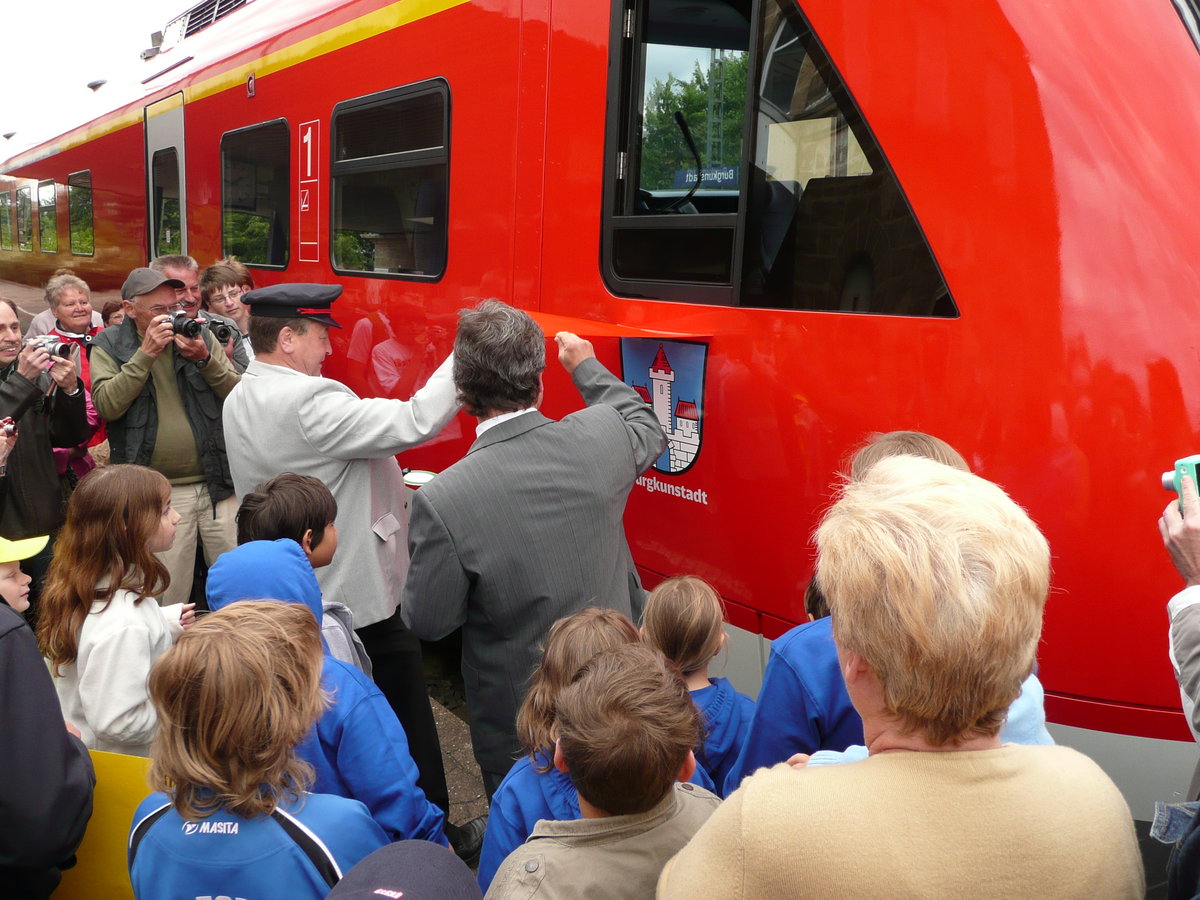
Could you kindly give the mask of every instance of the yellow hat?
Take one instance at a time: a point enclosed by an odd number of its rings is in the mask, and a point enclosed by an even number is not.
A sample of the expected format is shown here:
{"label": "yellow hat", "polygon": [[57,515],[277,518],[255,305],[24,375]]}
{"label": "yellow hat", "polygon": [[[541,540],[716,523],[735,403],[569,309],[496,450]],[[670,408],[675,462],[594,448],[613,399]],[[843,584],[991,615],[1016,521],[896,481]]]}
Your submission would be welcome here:
{"label": "yellow hat", "polygon": [[36,555],[46,546],[49,540],[49,536],[40,536],[21,540],[11,541],[0,537],[0,563],[16,562]]}

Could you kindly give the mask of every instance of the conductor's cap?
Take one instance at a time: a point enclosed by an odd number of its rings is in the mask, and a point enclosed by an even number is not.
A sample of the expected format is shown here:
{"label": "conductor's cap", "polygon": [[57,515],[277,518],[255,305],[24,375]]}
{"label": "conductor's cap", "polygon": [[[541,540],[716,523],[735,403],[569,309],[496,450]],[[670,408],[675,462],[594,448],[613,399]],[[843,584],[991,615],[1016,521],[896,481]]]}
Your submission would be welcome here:
{"label": "conductor's cap", "polygon": [[251,291],[243,295],[241,300],[250,306],[252,316],[289,319],[300,318],[308,319],[336,328],[342,327],[332,316],[332,303],[344,292],[341,285],[302,283],[293,283],[265,286]]}

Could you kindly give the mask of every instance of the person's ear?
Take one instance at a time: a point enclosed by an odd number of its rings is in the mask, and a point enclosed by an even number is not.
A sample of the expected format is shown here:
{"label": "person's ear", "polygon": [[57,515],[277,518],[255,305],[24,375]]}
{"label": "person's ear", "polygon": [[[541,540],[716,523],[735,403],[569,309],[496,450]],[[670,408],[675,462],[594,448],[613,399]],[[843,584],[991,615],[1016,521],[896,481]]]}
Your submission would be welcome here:
{"label": "person's ear", "polygon": [[693,751],[689,750],[683,764],[680,769],[676,780],[680,782],[688,782],[694,776],[697,766],[695,756]]}
{"label": "person's ear", "polygon": [[290,353],[293,348],[294,340],[296,333],[290,326],[285,326],[280,331],[277,338],[277,346],[279,350],[285,353]]}
{"label": "person's ear", "polygon": [[566,774],[569,770],[564,756],[561,749],[560,742],[556,740],[553,761],[555,768],[560,772]]}
{"label": "person's ear", "polygon": [[843,678],[847,684],[855,683],[862,678],[864,674],[870,672],[870,668],[865,658],[855,651],[851,650],[843,650],[841,660]]}
{"label": "person's ear", "polygon": [[300,543],[303,550],[307,556],[311,557],[314,549],[312,544],[313,530],[310,528],[305,530]]}
{"label": "person's ear", "polygon": [[538,393],[534,404],[534,408],[540,409],[544,396],[544,388],[543,375],[539,373],[538,386]]}

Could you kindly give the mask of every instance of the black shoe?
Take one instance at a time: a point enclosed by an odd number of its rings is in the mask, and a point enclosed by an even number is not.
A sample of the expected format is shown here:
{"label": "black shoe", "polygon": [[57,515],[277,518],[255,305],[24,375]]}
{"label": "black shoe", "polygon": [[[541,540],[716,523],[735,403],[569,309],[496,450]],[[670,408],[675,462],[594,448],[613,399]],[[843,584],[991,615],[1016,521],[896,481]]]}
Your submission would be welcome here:
{"label": "black shoe", "polygon": [[481,851],[488,818],[486,813],[458,827],[447,822],[445,829],[447,836],[456,855],[469,866],[474,867],[478,863]]}

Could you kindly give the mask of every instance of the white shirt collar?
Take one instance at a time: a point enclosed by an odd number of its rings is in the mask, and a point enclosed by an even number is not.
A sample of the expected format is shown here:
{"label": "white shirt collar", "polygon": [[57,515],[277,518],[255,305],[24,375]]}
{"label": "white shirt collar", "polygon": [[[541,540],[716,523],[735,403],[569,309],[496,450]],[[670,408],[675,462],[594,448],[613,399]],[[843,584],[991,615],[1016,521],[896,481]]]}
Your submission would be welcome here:
{"label": "white shirt collar", "polygon": [[531,407],[511,412],[507,412],[481,421],[477,424],[476,431],[477,438],[481,436],[489,429],[505,421],[513,419],[525,414],[537,411],[536,407]]}

